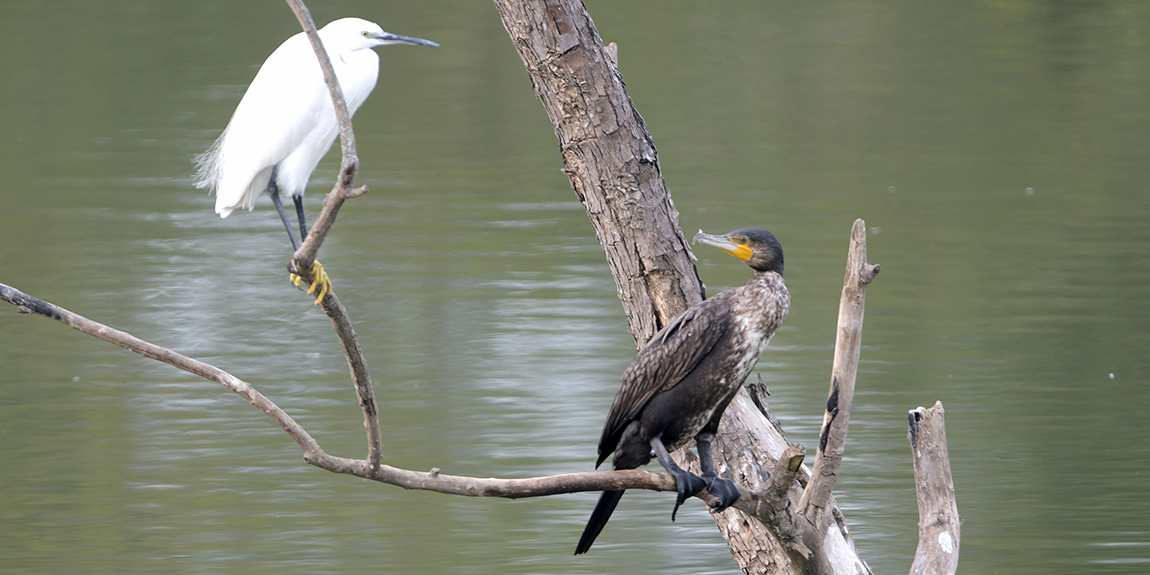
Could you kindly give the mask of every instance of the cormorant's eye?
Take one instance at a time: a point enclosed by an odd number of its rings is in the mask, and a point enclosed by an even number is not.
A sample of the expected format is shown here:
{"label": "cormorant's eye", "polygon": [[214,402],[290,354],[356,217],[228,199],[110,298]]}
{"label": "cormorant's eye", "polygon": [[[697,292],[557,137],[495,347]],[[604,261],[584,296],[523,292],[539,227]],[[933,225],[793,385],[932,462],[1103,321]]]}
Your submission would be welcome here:
{"label": "cormorant's eye", "polygon": [[746,244],[748,241],[748,237],[746,236],[742,236],[737,240],[742,244]]}

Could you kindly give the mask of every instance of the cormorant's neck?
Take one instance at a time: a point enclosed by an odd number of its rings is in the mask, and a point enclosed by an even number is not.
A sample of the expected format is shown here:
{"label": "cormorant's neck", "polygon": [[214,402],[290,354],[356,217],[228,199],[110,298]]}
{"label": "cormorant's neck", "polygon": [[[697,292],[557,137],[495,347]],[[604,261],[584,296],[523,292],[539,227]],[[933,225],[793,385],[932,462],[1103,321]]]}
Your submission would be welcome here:
{"label": "cormorant's neck", "polygon": [[764,270],[753,270],[756,272],[748,279],[747,283],[755,283],[771,277],[775,277],[782,278],[782,274],[776,271],[770,270],[762,271]]}

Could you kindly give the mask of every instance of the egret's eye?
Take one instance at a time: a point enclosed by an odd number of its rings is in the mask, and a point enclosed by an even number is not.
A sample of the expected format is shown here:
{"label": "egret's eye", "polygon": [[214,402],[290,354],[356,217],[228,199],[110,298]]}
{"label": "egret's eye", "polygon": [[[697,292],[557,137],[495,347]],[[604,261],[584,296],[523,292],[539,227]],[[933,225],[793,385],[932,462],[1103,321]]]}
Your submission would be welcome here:
{"label": "egret's eye", "polygon": [[366,38],[370,38],[370,32],[366,31],[361,32],[362,36]]}

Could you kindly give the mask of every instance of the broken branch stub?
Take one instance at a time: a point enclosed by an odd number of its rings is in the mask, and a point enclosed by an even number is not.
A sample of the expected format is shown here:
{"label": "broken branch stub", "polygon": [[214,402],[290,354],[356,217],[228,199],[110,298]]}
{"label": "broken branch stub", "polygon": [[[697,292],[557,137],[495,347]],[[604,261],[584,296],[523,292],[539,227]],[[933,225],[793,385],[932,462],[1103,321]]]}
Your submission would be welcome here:
{"label": "broken branch stub", "polygon": [[944,411],[941,401],[930,408],[919,407],[908,414],[909,426],[908,435],[911,445],[919,515],[919,542],[910,573],[914,575],[949,575],[956,572],[959,554],[961,518],[958,513],[946,439]]}
{"label": "broken branch stub", "polygon": [[799,505],[801,512],[811,517],[825,509],[838,475],[844,451],[860,353],[866,288],[879,272],[879,266],[866,263],[866,228],[863,219],[857,219],[852,227],[844,285],[840,301],[839,315],[830,389],[812,472],[812,479],[805,491]]}

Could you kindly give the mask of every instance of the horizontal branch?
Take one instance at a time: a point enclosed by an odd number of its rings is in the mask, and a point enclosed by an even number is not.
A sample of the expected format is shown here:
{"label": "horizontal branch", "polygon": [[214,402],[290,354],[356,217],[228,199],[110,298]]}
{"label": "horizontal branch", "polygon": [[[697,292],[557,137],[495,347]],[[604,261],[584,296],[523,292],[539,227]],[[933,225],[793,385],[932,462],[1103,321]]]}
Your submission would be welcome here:
{"label": "horizontal branch", "polygon": [[[0,298],[16,306],[19,313],[31,313],[56,320],[81,332],[220,384],[243,397],[274,420],[303,448],[305,462],[335,473],[352,475],[404,488],[475,497],[521,498],[590,491],[637,489],[660,491],[675,491],[675,480],[668,473],[633,470],[576,473],[518,479],[480,478],[440,474],[438,468],[427,472],[418,472],[380,464],[374,470],[367,460],[341,458],[327,454],[310,434],[284,411],[250,384],[219,368],[141,339],[27,294],[13,287],[0,283]],[[704,492],[699,495],[711,508],[718,504],[718,499]],[[745,497],[740,502],[747,503],[749,498]]]}
{"label": "horizontal branch", "polygon": [[658,491],[675,491],[675,481],[669,473],[638,470],[624,470],[604,472],[585,472],[517,479],[482,478],[441,474],[438,467],[424,473],[383,465],[374,473],[369,470],[365,461],[326,456],[322,459],[308,462],[319,467],[338,473],[343,473],[394,485],[406,489],[431,491],[446,494],[477,497],[526,498],[578,492],[633,489],[642,489]]}
{"label": "horizontal branch", "polygon": [[273,402],[264,396],[248,383],[221,369],[143,340],[123,331],[118,330],[27,294],[13,287],[0,283],[0,298],[17,306],[19,313],[31,313],[54,319],[79,331],[124,348],[148,358],[163,362],[193,374],[218,383],[246,399],[278,423],[303,449],[306,455],[321,451],[317,442],[296,422]]}

